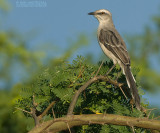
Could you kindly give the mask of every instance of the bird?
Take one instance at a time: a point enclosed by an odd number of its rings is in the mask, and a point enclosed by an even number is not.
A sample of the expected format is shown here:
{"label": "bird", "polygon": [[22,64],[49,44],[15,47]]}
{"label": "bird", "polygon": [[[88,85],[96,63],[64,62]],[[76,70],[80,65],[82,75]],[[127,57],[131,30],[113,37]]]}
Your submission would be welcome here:
{"label": "bird", "polygon": [[131,67],[130,65],[131,63],[129,55],[127,51],[126,45],[124,41],[116,29],[113,22],[111,12],[105,9],[101,9],[93,12],[88,13],[88,15],[93,15],[99,22],[99,26],[97,30],[97,38],[100,46],[105,55],[106,55],[112,60],[114,65],[113,65],[111,69],[112,69],[117,65],[115,64],[119,64],[124,75],[125,75],[128,86],[130,89],[131,95],[135,105],[138,110],[141,110],[140,101],[140,97],[138,93],[138,90],[136,86],[136,81],[131,71]]}

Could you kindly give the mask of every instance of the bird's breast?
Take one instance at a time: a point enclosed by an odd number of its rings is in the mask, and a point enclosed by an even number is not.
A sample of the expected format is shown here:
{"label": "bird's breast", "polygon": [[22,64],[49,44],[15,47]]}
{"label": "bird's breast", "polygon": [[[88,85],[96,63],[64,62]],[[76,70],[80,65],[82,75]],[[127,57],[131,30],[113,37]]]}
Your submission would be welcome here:
{"label": "bird's breast", "polygon": [[114,65],[115,64],[119,62],[118,61],[117,59],[112,52],[107,49],[104,45],[105,44],[103,44],[99,42],[99,44],[102,50],[106,56],[107,56],[112,60],[113,60]]}

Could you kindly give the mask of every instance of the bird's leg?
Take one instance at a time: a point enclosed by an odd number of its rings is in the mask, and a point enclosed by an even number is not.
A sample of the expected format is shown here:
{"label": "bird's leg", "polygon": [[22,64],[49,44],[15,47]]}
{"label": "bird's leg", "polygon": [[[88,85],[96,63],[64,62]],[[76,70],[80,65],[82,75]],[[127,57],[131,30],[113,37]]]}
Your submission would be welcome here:
{"label": "bird's leg", "polygon": [[108,75],[116,65],[117,64],[114,64],[105,75]]}

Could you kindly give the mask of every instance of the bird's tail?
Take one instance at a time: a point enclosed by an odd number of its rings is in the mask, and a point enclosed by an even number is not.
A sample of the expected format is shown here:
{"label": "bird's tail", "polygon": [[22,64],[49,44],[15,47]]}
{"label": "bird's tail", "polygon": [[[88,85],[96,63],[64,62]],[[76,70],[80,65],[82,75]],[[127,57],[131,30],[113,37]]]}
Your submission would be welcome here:
{"label": "bird's tail", "polygon": [[136,82],[134,77],[130,69],[130,66],[124,66],[124,71],[123,71],[126,77],[127,83],[131,91],[131,94],[137,109],[140,110],[141,110],[140,101],[140,99],[136,85]]}

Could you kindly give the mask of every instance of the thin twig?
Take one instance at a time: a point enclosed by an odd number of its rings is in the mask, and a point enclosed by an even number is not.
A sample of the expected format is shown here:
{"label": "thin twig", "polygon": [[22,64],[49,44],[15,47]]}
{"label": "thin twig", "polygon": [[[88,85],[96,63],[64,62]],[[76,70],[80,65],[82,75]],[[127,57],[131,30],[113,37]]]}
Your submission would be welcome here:
{"label": "thin twig", "polygon": [[95,78],[97,76],[104,62],[104,60],[103,60],[99,68],[98,69],[97,74],[96,72]]}
{"label": "thin twig", "polygon": [[132,126],[131,125],[132,131],[134,133],[135,133],[134,127]]}
{"label": "thin twig", "polygon": [[41,118],[47,114],[47,113],[52,107],[55,103],[55,101],[54,101],[50,104],[49,105],[45,110],[44,110],[42,114],[38,116],[40,120],[41,119],[43,119]]}
{"label": "thin twig", "polygon": [[152,111],[158,109],[156,108],[151,108],[153,109],[148,109],[146,110],[151,110]]}
{"label": "thin twig", "polygon": [[56,119],[56,117],[52,106],[52,110],[53,118]]}
{"label": "thin twig", "polygon": [[128,99],[123,90],[121,86],[119,86],[119,87],[126,99],[127,101]]}
{"label": "thin twig", "polygon": [[70,133],[71,133],[71,131],[68,123],[67,121],[67,126]]}
{"label": "thin twig", "polygon": [[160,116],[156,117],[152,120],[156,120],[160,118]]}
{"label": "thin twig", "polygon": [[114,67],[115,69],[116,64],[114,64],[109,70],[106,74],[106,77],[113,69]]}
{"label": "thin twig", "polygon": [[91,73],[91,78],[95,73],[95,71]]}
{"label": "thin twig", "polygon": [[132,113],[133,111],[134,100],[132,99],[131,98],[130,102],[132,109]]}
{"label": "thin twig", "polygon": [[[77,78],[77,79],[81,77],[83,72],[84,72],[85,68],[83,65],[80,70],[80,72]],[[83,69],[83,70],[82,71],[82,69]]]}
{"label": "thin twig", "polygon": [[19,110],[20,110],[29,114],[31,114],[31,112],[25,110],[17,107],[14,107]]}
{"label": "thin twig", "polygon": [[152,111],[157,109],[158,108],[155,108],[151,109],[147,109],[151,111],[149,112],[147,117],[148,119]]}
{"label": "thin twig", "polygon": [[35,102],[35,97],[33,93],[33,106],[36,108],[38,105],[39,104]]}
{"label": "thin twig", "polygon": [[[85,70],[85,67],[83,65],[80,70],[80,71],[79,75],[78,75],[76,80],[72,82],[71,83],[69,86],[69,88],[73,86],[73,85],[82,75]],[[83,66],[83,71],[82,69]]]}

